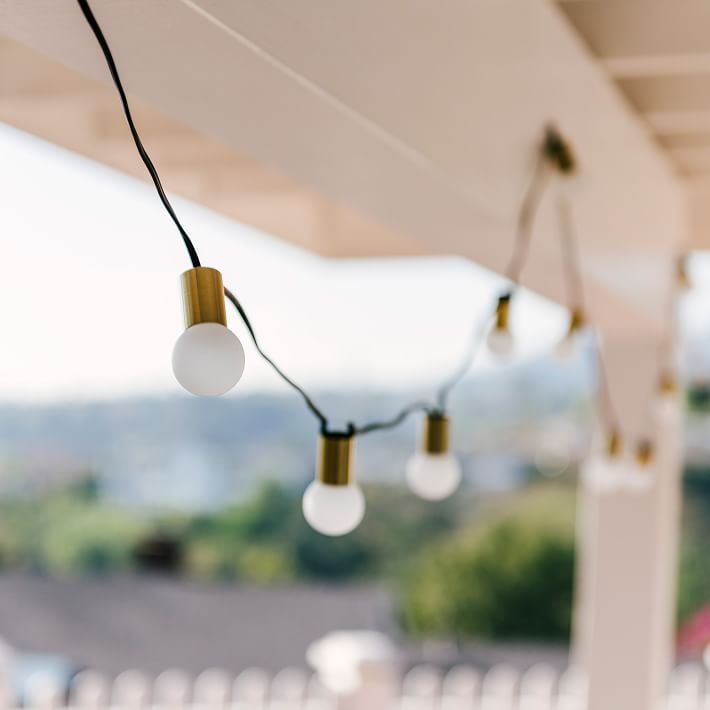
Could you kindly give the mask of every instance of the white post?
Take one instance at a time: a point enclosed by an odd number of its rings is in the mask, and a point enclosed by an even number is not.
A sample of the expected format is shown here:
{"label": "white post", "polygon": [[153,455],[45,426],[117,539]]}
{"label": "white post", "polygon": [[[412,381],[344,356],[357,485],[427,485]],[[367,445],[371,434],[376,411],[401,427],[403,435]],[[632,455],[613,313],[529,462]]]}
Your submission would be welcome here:
{"label": "white post", "polygon": [[[680,509],[680,476],[682,465],[682,417],[678,411],[656,422],[654,483],[650,490],[635,495],[623,491],[604,495],[581,486],[579,503],[577,606],[575,628],[575,660],[589,675],[589,710],[656,710],[660,709],[673,657],[673,632]],[[658,374],[658,342],[648,337],[608,338],[605,344],[606,363],[612,393],[623,431],[639,435],[653,432],[652,396]],[[627,435],[626,445],[635,446]]]}

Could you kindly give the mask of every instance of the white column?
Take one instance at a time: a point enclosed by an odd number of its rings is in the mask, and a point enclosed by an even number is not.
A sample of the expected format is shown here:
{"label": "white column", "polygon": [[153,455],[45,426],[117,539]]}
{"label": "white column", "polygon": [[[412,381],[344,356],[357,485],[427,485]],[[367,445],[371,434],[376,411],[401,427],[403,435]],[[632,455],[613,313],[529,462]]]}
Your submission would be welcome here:
{"label": "white column", "polygon": [[[654,440],[656,450],[654,487],[642,494],[619,493],[602,495],[580,486],[579,505],[577,599],[574,648],[577,663],[588,673],[590,681],[590,710],[658,710],[673,658],[673,639],[680,511],[680,475],[682,467],[682,415],[677,411],[657,422]],[[649,338],[633,337],[605,342],[606,361],[612,392],[623,430],[632,434],[650,432],[652,395],[658,371],[657,342]],[[635,444],[627,436],[626,445]]]}

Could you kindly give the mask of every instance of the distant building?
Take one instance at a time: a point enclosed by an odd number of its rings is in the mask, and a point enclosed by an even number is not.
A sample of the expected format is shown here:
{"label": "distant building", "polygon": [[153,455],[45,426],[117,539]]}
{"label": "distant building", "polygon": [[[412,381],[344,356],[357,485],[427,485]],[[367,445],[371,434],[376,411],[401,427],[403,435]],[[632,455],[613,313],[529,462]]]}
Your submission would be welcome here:
{"label": "distant building", "polygon": [[196,673],[213,666],[235,671],[254,666],[276,671],[288,666],[304,666],[307,646],[334,629],[380,630],[391,635],[395,628],[391,599],[384,589],[373,587],[275,587],[207,586],[158,578],[127,577],[108,580],[53,579],[16,574],[0,576],[0,634],[5,642],[22,653],[53,654],[65,658],[77,667],[90,667],[113,675],[131,667],[154,673],[173,667]]}

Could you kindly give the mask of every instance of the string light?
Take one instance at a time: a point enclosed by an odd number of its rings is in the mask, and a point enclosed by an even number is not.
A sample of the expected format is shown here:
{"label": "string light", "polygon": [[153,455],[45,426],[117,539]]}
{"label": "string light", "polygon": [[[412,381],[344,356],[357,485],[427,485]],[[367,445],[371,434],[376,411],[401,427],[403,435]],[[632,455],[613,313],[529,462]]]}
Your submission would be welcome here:
{"label": "string light", "polygon": [[[581,337],[587,325],[587,319],[584,306],[582,278],[569,197],[565,192],[558,196],[557,203],[557,212],[569,312],[569,320],[566,332],[554,351],[560,360],[571,360],[578,357]],[[576,162],[571,155],[571,149],[567,146],[561,153],[570,156],[562,159],[562,165],[567,166],[567,172],[560,171],[561,179],[557,182],[566,183],[571,179],[570,175],[577,172],[575,166]]]}
{"label": "string light", "polygon": [[601,494],[608,494],[614,492],[622,486],[625,475],[626,462],[623,455],[622,439],[618,430],[608,432],[602,452],[588,458],[583,467],[581,477],[584,484],[587,488]]}
{"label": "string light", "polygon": [[564,336],[555,348],[555,353],[560,360],[567,361],[573,360],[579,355],[579,343],[581,334],[585,328],[586,322],[585,315],[581,309],[574,309],[570,313],[568,328]]}
{"label": "string light", "polygon": [[[186,329],[177,341],[173,354],[173,368],[180,385],[198,395],[220,395],[230,390],[242,376],[245,359],[241,342],[226,326],[225,298],[233,305],[257,351],[283,381],[297,392],[318,422],[320,435],[315,480],[307,487],[303,499],[303,516],[314,529],[334,537],[355,530],[365,515],[364,495],[354,480],[352,462],[355,437],[396,427],[417,410],[426,413],[421,449],[409,460],[406,476],[411,489],[424,499],[439,500],[452,494],[461,483],[461,467],[449,447],[449,418],[446,413],[449,392],[465,375],[484,341],[497,357],[510,358],[515,351],[515,340],[510,327],[510,309],[528,255],[534,219],[551,174],[559,176],[558,183],[567,187],[578,177],[577,162],[568,144],[554,127],[547,127],[533,174],[519,211],[513,254],[505,272],[512,287],[496,299],[494,313],[476,328],[462,365],[438,390],[435,407],[426,402],[410,403],[389,419],[357,426],[351,423],[344,432],[331,430],[327,417],[310,395],[284,372],[261,347],[249,317],[238,298],[223,285],[219,270],[202,266],[196,250],[167,197],[155,167],[140,139],[112,53],[87,0],[76,0],[103,53],[121,103],[134,143],[163,205],[178,230],[193,267],[181,276]],[[643,491],[652,485],[653,444],[644,438],[637,446],[634,465],[626,471],[623,461],[620,429],[612,404],[601,347],[598,351],[603,419],[608,436],[604,457],[598,457],[599,466],[590,465],[587,484],[602,490],[612,490],[622,482],[628,490]],[[570,318],[566,335],[556,349],[559,357],[572,357],[576,351],[579,335],[587,323],[567,188],[559,194],[558,207],[569,294]],[[677,399],[677,386],[669,370],[662,370],[656,395],[664,401]],[[676,284],[685,287],[689,285],[685,256],[677,260]]]}
{"label": "string light", "polygon": [[638,494],[644,493],[652,488],[654,481],[654,446],[650,440],[642,439],[637,446],[633,462],[626,470],[623,477],[623,486],[630,492]]}
{"label": "string light", "polygon": [[350,424],[346,433],[331,431],[327,417],[309,394],[283,371],[261,347],[252,324],[242,304],[230,290],[224,287],[219,270],[202,267],[194,245],[176,215],[162,186],[158,173],[139,136],[111,50],[87,0],[76,0],[102,51],[118,94],[134,143],[148,171],[164,207],[177,227],[188,251],[193,268],[182,276],[186,330],[177,341],[173,354],[173,368],[178,381],[188,390],[200,395],[212,395],[226,393],[240,378],[244,368],[244,352],[240,342],[226,327],[225,298],[232,304],[243,323],[258,353],[284,382],[300,394],[309,410],[318,419],[320,434],[320,452],[317,478],[306,490],[303,501],[304,516],[313,527],[328,535],[341,535],[354,529],[363,518],[365,506],[361,490],[351,480],[351,456],[354,437],[399,426],[412,413],[419,410],[429,411],[429,404],[418,402],[408,405],[390,419],[357,426]]}
{"label": "string light", "polygon": [[688,256],[685,254],[681,254],[676,261],[676,283],[679,289],[684,290],[692,289],[692,281],[689,274],[688,267]]}
{"label": "string light", "polygon": [[451,496],[459,486],[462,478],[461,466],[456,456],[449,449],[449,420],[442,412],[433,411],[428,413],[424,421],[424,428],[420,451],[416,452],[407,463],[406,472],[407,483],[412,491],[421,498],[433,501],[441,500]]}
{"label": "string light", "polygon": [[140,138],[114,58],[104,34],[87,0],[76,0],[101,49],[119,97],[130,132],[139,155],[147,170],[160,200],[176,227],[188,252],[193,268],[181,275],[186,329],[179,338],[173,351],[172,364],[176,379],[188,391],[196,395],[213,396],[225,394],[240,380],[244,370],[244,350],[239,340],[226,326],[224,291],[220,271],[202,266],[195,246],[179,219],[164,189],[156,168]]}
{"label": "string light", "polygon": [[[609,432],[604,455],[594,457],[583,470],[582,478],[585,485],[602,493],[610,493],[620,490],[641,494],[653,487],[655,448],[650,438],[641,438],[630,461],[623,456],[619,423],[613,404],[603,350],[597,336],[597,357],[600,385],[600,411],[603,429]],[[574,353],[579,336],[587,321],[583,305],[583,293],[581,273],[568,191],[563,190],[558,197],[558,215],[570,310],[569,329],[556,350],[558,355],[568,355],[568,343]],[[673,358],[673,338],[675,322],[676,290],[690,287],[687,269],[687,258],[684,254],[676,260],[675,289],[671,290],[666,331],[661,340],[659,350],[660,371],[653,394],[654,402],[653,410],[657,419],[664,423],[679,412],[678,383],[669,363]],[[566,141],[560,137],[558,141],[551,141],[551,152],[563,156],[568,153],[569,160],[563,159],[559,166],[560,182],[564,182],[577,172],[575,159]]]}
{"label": "string light", "polygon": [[672,372],[665,370],[661,374],[657,384],[655,402],[655,414],[660,423],[666,423],[678,415],[680,411],[680,387],[675,377]]}
{"label": "string light", "polygon": [[320,435],[316,479],[308,486],[303,497],[302,507],[305,519],[315,530],[329,536],[339,536],[349,533],[359,525],[365,515],[365,499],[360,487],[354,482],[352,472],[353,430],[342,432],[332,432]]}
{"label": "string light", "polygon": [[515,343],[510,327],[509,319],[512,294],[510,292],[501,295],[498,299],[495,315],[495,321],[488,334],[486,341],[489,351],[500,359],[511,357],[514,351]]}
{"label": "string light", "polygon": [[[439,500],[448,496],[460,485],[462,475],[459,462],[448,449],[449,420],[446,414],[449,394],[467,373],[484,343],[492,354],[501,359],[509,358],[514,354],[515,342],[510,326],[510,311],[515,287],[519,285],[521,273],[527,259],[534,220],[548,182],[552,154],[556,151],[557,145],[550,141],[549,129],[538,152],[534,170],[517,215],[517,228],[513,251],[505,273],[513,287],[496,298],[492,317],[487,315],[475,326],[467,349],[460,365],[454,374],[440,387],[436,398],[437,406],[428,410],[424,427],[423,450],[414,454],[407,464],[406,471],[407,480],[411,489],[423,499]],[[439,451],[440,442],[434,442],[430,437],[438,437],[440,429],[445,431],[445,450]]]}
{"label": "string light", "polygon": [[221,273],[213,268],[197,267],[182,274],[184,312],[186,329],[177,341],[173,351],[172,363],[175,376],[179,383],[191,393],[202,396],[215,396],[224,394],[236,384],[243,374],[245,363],[244,350],[240,341],[227,327],[224,289]]}

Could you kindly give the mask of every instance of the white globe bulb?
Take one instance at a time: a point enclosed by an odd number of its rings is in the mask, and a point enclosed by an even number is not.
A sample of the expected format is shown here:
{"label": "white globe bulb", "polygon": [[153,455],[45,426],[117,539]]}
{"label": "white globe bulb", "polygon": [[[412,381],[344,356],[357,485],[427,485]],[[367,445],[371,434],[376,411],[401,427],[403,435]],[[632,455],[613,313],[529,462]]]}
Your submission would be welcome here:
{"label": "white globe bulb", "polygon": [[514,348],[514,339],[509,329],[493,327],[490,331],[487,337],[487,346],[491,353],[501,358],[506,358],[512,355]]}
{"label": "white globe bulb", "polygon": [[572,454],[561,446],[544,445],[534,454],[534,462],[535,466],[542,475],[551,478],[564,474],[570,467],[572,459]]}
{"label": "white globe bulb", "polygon": [[605,456],[603,457],[595,457],[587,461],[584,466],[581,473],[582,481],[587,488],[602,494],[610,494],[621,488],[625,482],[626,467],[623,461],[619,458],[610,458]]}
{"label": "white globe bulb", "polygon": [[192,326],[185,330],[178,339],[173,350],[172,361],[173,370],[177,380],[187,391],[200,396],[218,396],[226,393],[237,383],[243,374],[245,363],[244,351],[240,341],[229,329],[219,323],[200,323]]}
{"label": "white globe bulb", "polygon": [[362,491],[356,484],[340,485],[328,485],[316,480],[309,485],[304,494],[302,504],[303,514],[310,526],[320,533],[330,536],[339,536],[347,534],[356,528],[363,519],[365,511],[365,501]]}
{"label": "white globe bulb", "polygon": [[457,489],[460,484],[462,476],[460,463],[453,454],[429,454],[422,452],[418,452],[409,459],[406,469],[406,480],[411,490],[418,496],[426,500],[436,501],[447,498]]}
{"label": "white globe bulb", "polygon": [[653,486],[654,480],[653,469],[649,466],[641,466],[637,465],[630,465],[624,473],[623,480],[623,486],[628,492],[636,494],[642,494],[650,490]]}
{"label": "white globe bulb", "polygon": [[657,419],[663,424],[667,424],[682,416],[682,409],[680,399],[678,395],[674,393],[657,393],[654,405],[654,411]]}

